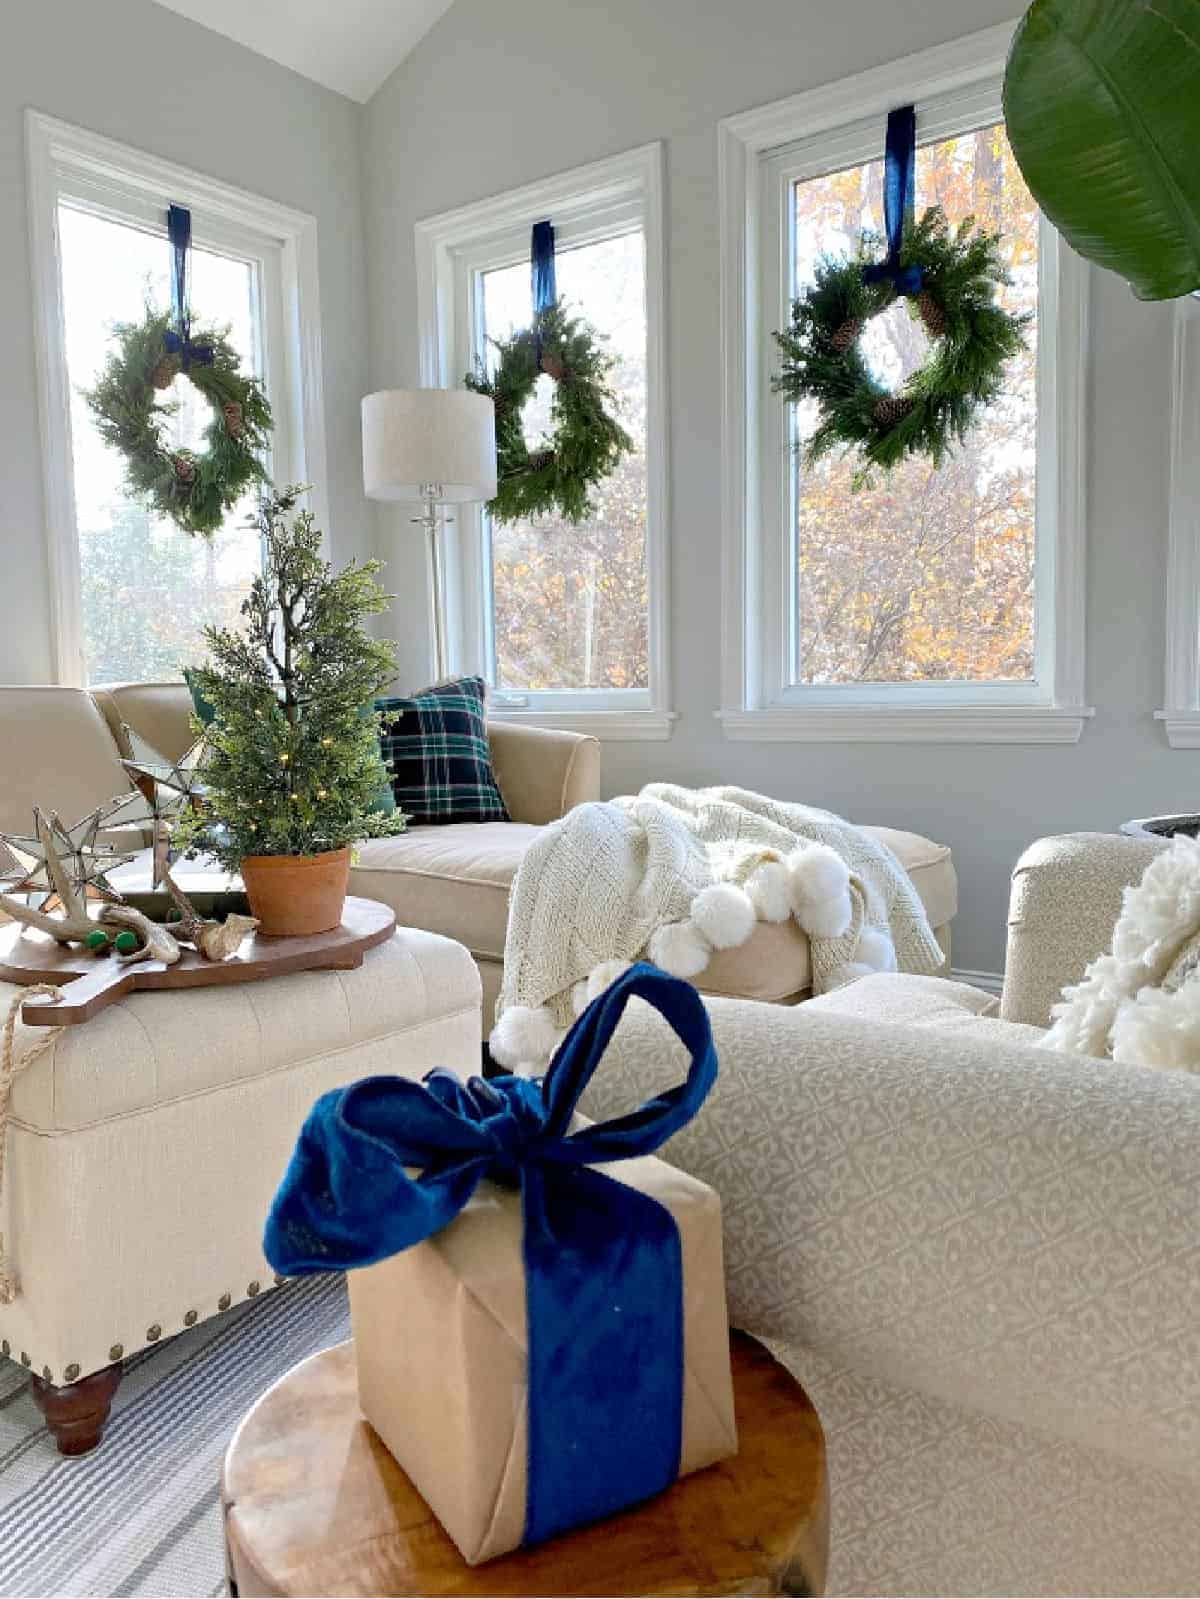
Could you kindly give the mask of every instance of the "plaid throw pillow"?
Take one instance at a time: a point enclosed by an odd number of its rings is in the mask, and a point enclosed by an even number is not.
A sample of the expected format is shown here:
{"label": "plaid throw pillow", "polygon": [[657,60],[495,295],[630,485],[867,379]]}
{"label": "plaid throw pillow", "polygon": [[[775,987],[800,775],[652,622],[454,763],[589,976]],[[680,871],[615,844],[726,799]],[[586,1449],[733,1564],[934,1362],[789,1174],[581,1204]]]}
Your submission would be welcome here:
{"label": "plaid throw pillow", "polygon": [[381,752],[392,773],[392,790],[397,805],[416,824],[507,821],[509,817],[493,771],[485,723],[485,683],[480,677],[470,677],[428,688],[410,698],[383,698],[376,701],[376,709],[385,715],[381,730]]}

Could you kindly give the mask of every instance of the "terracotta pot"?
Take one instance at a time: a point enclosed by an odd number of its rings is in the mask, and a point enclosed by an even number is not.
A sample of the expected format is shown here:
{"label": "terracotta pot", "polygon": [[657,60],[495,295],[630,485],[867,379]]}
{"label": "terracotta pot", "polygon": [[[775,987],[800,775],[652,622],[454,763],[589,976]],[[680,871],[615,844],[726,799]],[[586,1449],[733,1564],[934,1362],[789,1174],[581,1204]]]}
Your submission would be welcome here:
{"label": "terracotta pot", "polygon": [[254,856],[242,858],[241,874],[252,913],[260,921],[259,933],[266,936],[305,936],[330,931],[340,925],[349,879],[350,851],[346,848],[310,856]]}

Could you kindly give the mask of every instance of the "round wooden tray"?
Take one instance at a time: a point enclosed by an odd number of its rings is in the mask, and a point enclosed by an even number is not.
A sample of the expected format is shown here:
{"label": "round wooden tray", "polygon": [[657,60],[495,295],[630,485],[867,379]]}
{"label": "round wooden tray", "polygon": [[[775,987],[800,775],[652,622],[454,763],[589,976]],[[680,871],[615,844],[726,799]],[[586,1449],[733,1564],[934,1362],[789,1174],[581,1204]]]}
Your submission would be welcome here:
{"label": "round wooden tray", "polygon": [[40,997],[22,1007],[22,1021],[33,1026],[61,1026],[85,1023],[122,995],[135,990],[167,990],[252,982],[303,970],[357,968],[367,950],[389,938],[397,925],[392,909],[374,900],[348,897],[340,926],[331,932],[303,937],[273,938],[249,934],[236,955],[224,962],[210,962],[186,947],[179,962],[170,966],[149,960],[124,966],[111,953],[97,956],[82,948],[59,944],[48,935],[13,924],[0,927],[0,980],[19,985],[46,983],[67,985],[62,1001],[52,1003]]}
{"label": "round wooden tray", "polygon": [[616,1516],[474,1567],[467,1566],[427,1505],[359,1411],[353,1344],[344,1343],[309,1357],[269,1389],[241,1422],[225,1457],[221,1489],[233,1595],[438,1596],[457,1599],[505,1596],[642,1596],[817,1595],[824,1591],[829,1539],[829,1502],[823,1431],[802,1386],[755,1341],[735,1331],[730,1337],[739,1450],[735,1456],[680,1479],[659,1496]]}

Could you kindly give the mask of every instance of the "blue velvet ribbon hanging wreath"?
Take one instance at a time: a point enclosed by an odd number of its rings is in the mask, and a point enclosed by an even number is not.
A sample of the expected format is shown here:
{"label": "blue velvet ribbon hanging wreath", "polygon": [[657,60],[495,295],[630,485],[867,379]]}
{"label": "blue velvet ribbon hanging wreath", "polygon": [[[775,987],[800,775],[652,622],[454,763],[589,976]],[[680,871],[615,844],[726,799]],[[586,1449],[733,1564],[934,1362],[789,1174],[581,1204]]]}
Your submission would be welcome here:
{"label": "blue velvet ribbon hanging wreath", "polygon": [[910,296],[921,292],[923,277],[920,265],[901,266],[900,255],[906,221],[912,217],[915,204],[915,181],[916,119],[914,105],[893,109],[888,115],[885,149],[884,205],[888,252],[885,261],[864,267],[862,275],[865,283],[891,281],[898,295]]}
{"label": "blue velvet ribbon hanging wreath", "polygon": [[180,356],[184,372],[194,365],[211,365],[214,361],[214,349],[210,344],[192,342],[190,333],[189,287],[188,283],[191,240],[191,210],[171,204],[168,209],[167,229],[172,252],[171,295],[176,328],[165,333],[164,344],[168,352]]}

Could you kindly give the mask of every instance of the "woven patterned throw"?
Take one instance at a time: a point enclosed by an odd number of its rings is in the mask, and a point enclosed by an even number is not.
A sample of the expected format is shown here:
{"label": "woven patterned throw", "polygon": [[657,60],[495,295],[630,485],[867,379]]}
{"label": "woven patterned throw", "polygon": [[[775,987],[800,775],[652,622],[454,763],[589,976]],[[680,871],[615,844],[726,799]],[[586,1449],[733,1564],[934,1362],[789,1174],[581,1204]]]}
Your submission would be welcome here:
{"label": "woven patterned throw", "polygon": [[751,937],[757,922],[795,919],[810,939],[813,991],[818,993],[871,970],[939,971],[944,958],[910,878],[887,848],[832,812],[773,800],[732,786],[694,790],[658,782],[634,796],[580,806],[542,833],[524,856],[510,900],[503,983],[490,1045],[494,1058],[509,1069],[541,1070],[575,1015],[632,961],[645,957],[677,977],[697,978],[717,949],[738,947]]}

